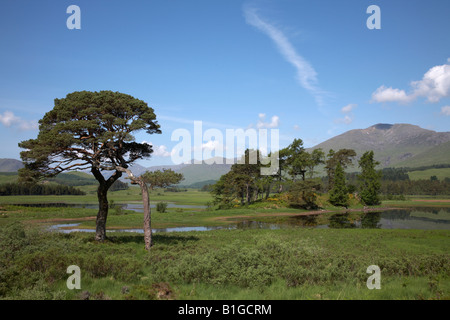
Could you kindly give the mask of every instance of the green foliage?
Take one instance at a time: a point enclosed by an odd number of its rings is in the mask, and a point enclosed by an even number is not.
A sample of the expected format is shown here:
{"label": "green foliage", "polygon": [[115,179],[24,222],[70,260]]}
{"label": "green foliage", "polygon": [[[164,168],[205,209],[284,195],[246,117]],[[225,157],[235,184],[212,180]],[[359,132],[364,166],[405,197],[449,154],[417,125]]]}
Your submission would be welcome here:
{"label": "green foliage", "polygon": [[400,181],[409,180],[409,176],[406,169],[402,168],[385,168],[383,169],[382,170],[381,179],[384,181]]}
{"label": "green foliage", "polygon": [[374,160],[374,155],[373,151],[369,151],[364,153],[358,163],[362,171],[358,178],[360,182],[360,197],[364,204],[371,206],[372,205],[377,205],[381,203],[379,196],[381,185],[380,181],[381,177],[381,172],[377,172],[375,168],[379,163]]}
{"label": "green foliage", "polygon": [[356,152],[352,149],[341,149],[336,152],[332,149],[330,149],[328,155],[327,154],[328,160],[327,158],[325,169],[327,170],[328,182],[328,188],[330,191],[333,187],[335,182],[336,168],[338,163],[344,171],[348,166],[352,165],[354,157],[356,157]]}
{"label": "green foliage", "polygon": [[148,171],[141,175],[141,177],[145,183],[147,183],[150,187],[150,189],[157,188],[166,188],[172,185],[177,184],[184,179],[183,174],[174,172],[172,169],[163,169],[162,171],[158,170],[151,172]]}
{"label": "green foliage", "polygon": [[121,180],[116,180],[111,186],[109,190],[110,191],[128,190],[129,188],[129,187],[128,183],[120,181]]}
{"label": "green foliage", "polygon": [[222,176],[216,184],[212,188],[211,194],[214,196],[214,203],[219,205],[219,207],[224,208],[231,207],[238,202],[242,204],[249,204],[255,201],[262,194],[264,186],[262,182],[261,184],[262,177],[260,173],[261,166],[260,159],[260,153],[261,152],[247,149],[240,162],[233,165],[228,173]]}
{"label": "green foliage", "polygon": [[447,180],[441,181],[432,181],[430,178],[425,180],[416,180],[394,181],[382,181],[381,186],[381,193],[387,195],[434,195],[432,196],[441,195],[450,195],[450,178],[448,182]]}
{"label": "green foliage", "polygon": [[40,175],[53,176],[63,171],[90,168],[94,167],[99,169],[114,170],[114,164],[118,163],[125,167],[137,160],[149,156],[152,150],[150,145],[133,142],[133,132],[143,130],[150,134],[155,133],[161,133],[159,126],[155,120],[156,116],[153,111],[145,102],[123,93],[108,91],[92,92],[83,91],[70,93],[64,99],[55,99],[55,106],[39,122],[40,126],[38,137],[19,143],[19,147],[27,150],[21,152],[21,157],[25,164],[25,168],[18,171],[23,179],[28,180],[36,178]]}
{"label": "green foliage", "polygon": [[318,208],[317,199],[317,193],[320,189],[321,186],[318,182],[310,180],[305,181],[298,181],[293,184],[290,188],[288,194],[289,206],[297,208],[314,209]]}
{"label": "green foliage", "polygon": [[[66,234],[52,233],[26,228],[20,223],[0,227],[0,299],[7,299],[136,299],[181,299],[254,297],[299,299],[297,297],[313,298],[319,291],[323,298],[375,298],[366,294],[376,292],[365,289],[367,265],[377,264],[382,270],[382,285],[389,299],[399,299],[448,298],[449,256],[446,243],[448,235],[446,230],[425,231],[419,230],[306,229],[254,230],[220,230],[204,232],[176,233],[157,233],[151,253],[144,252],[142,235],[118,233],[110,234],[110,240],[104,243],[93,242],[87,234],[80,233]],[[66,270],[68,265],[78,265],[82,273],[82,290],[66,290],[65,283],[68,277]],[[404,289],[411,293],[406,297]]]}
{"label": "green foliage", "polygon": [[68,173],[62,173],[57,176],[54,178],[48,179],[49,181],[53,181],[59,184],[70,186],[98,185],[98,182],[93,176],[86,173],[80,172],[70,172]]}
{"label": "green foliage", "polygon": [[0,196],[19,195],[86,195],[86,193],[77,188],[71,186],[48,184],[36,184],[14,183],[0,184]]}
{"label": "green foliage", "polygon": [[156,204],[156,208],[157,212],[165,213],[168,205],[166,202],[159,202]]}
{"label": "green foliage", "polygon": [[[154,110],[143,101],[123,93],[108,91],[93,92],[83,91],[70,93],[64,99],[55,99],[53,109],[45,114],[39,122],[39,132],[37,138],[20,142],[19,147],[26,150],[19,155],[26,166],[19,170],[19,181],[26,183],[35,183],[45,177],[53,177],[65,171],[90,169],[98,183],[98,197],[99,209],[97,217],[96,239],[103,242],[106,238],[106,225],[108,209],[107,200],[107,193],[112,184],[122,176],[122,172],[137,160],[149,157],[153,151],[152,146],[146,143],[135,143],[134,132],[145,130],[147,134],[161,133],[160,127],[156,120]],[[103,171],[114,171],[106,180]]]}
{"label": "green foliage", "polygon": [[350,199],[346,185],[344,171],[339,161],[335,167],[334,176],[334,184],[332,188],[329,193],[329,201],[332,205],[337,206],[348,207],[350,203]]}
{"label": "green foliage", "polygon": [[101,278],[110,277],[120,281],[135,281],[142,273],[143,262],[136,258],[136,252],[123,246],[119,248],[108,245],[98,246],[88,240],[87,235],[68,235],[56,233],[45,232],[35,229],[26,229],[21,223],[16,222],[0,227],[0,298],[9,297],[20,299],[65,299],[65,293],[54,289],[54,282],[65,282],[68,276],[66,272],[68,265],[78,265],[82,271],[83,279],[90,278]]}

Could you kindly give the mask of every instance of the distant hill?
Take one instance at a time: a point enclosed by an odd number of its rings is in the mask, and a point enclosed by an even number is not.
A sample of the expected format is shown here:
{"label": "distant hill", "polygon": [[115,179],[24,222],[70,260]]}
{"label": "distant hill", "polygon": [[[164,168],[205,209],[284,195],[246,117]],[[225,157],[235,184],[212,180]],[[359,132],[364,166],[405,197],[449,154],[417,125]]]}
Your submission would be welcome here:
{"label": "distant hill", "polygon": [[[202,164],[196,164],[192,163],[188,164],[173,165],[163,166],[154,166],[146,168],[146,170],[151,171],[166,169],[171,169],[176,172],[183,174],[184,180],[180,182],[180,185],[185,186],[197,185],[201,186],[205,181],[209,182],[207,184],[213,183],[213,181],[217,181],[220,177],[228,172],[231,168],[231,164],[226,164],[226,159],[221,159],[223,164],[207,164],[203,161]],[[219,159],[214,159],[219,163]],[[136,174],[134,170],[132,169],[133,173]]]}
{"label": "distant hill", "polygon": [[0,172],[16,172],[20,169],[24,167],[23,163],[20,161],[15,159],[11,159],[4,158],[0,159]]}
{"label": "distant hill", "polygon": [[[377,124],[368,128],[351,130],[321,143],[312,148],[306,149],[310,151],[317,148],[322,148],[327,154],[330,149],[337,150],[345,148],[354,149],[359,157],[366,151],[373,150],[377,161],[381,162],[380,167],[414,167],[429,166],[441,164],[450,164],[450,132],[438,132],[421,128],[415,125],[407,124]],[[136,177],[147,171],[170,169],[183,174],[185,179],[179,184],[183,186],[200,185],[206,182],[216,181],[231,169],[231,164],[226,164],[226,159],[222,159],[223,164],[187,164],[145,167],[136,163],[130,168]],[[24,166],[21,161],[13,159],[0,159],[0,172],[16,172]],[[88,169],[86,175],[62,177],[62,183],[89,183],[92,176]],[[127,182],[126,175],[122,175],[121,180]]]}
{"label": "distant hill", "polygon": [[331,149],[336,151],[343,148],[354,149],[360,157],[366,151],[373,150],[375,155],[375,159],[380,162],[380,167],[415,167],[419,166],[450,163],[450,132],[438,132],[421,128],[419,126],[408,124],[377,124],[368,128],[351,130],[330,139],[317,145],[309,150],[321,148],[327,153]]}

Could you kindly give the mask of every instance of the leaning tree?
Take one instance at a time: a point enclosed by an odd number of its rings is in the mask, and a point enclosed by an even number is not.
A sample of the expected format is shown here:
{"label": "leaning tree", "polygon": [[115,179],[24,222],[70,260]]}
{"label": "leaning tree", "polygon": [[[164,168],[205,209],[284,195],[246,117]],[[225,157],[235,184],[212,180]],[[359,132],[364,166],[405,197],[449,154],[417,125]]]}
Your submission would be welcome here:
{"label": "leaning tree", "polygon": [[82,170],[89,169],[99,183],[97,191],[99,207],[96,222],[96,240],[101,241],[106,240],[106,224],[108,212],[108,206],[107,193],[112,184],[126,172],[132,179],[132,183],[139,184],[140,180],[132,175],[129,166],[137,160],[150,156],[153,151],[152,146],[146,143],[136,143],[133,134],[144,129],[148,134],[161,133],[154,111],[143,101],[123,93],[108,91],[93,92],[84,91],[70,93],[64,99],[55,99],[53,109],[47,113],[39,122],[39,133],[36,139],[32,139],[20,142],[18,146],[26,150],[20,153],[25,166],[20,172],[21,181],[35,182],[41,178],[51,177],[68,170]]}

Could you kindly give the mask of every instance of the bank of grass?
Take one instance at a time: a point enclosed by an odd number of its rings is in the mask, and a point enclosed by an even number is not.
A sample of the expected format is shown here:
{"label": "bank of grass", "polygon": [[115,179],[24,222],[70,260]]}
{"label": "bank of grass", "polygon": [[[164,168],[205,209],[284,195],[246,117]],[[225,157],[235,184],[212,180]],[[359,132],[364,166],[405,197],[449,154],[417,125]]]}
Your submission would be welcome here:
{"label": "bank of grass", "polygon": [[[0,205],[13,204],[49,203],[87,204],[94,204],[98,203],[97,194],[96,195],[97,186],[92,185],[76,187],[87,193],[86,195],[82,196],[57,195],[43,196],[0,196]],[[150,191],[151,204],[161,201],[169,202],[177,204],[194,205],[205,205],[213,199],[210,193],[198,190],[199,189],[185,189],[188,191],[172,192],[167,192],[162,189],[155,189]],[[108,192],[108,200],[112,200],[115,204],[138,203],[142,203],[142,198],[139,187],[131,186],[129,189],[110,192]]]}
{"label": "bank of grass", "polygon": [[[149,253],[144,250],[143,235],[114,232],[106,243],[96,243],[91,234],[79,233],[66,234],[43,232],[17,222],[0,228],[0,298],[5,299],[79,299],[88,297],[92,299],[318,299],[450,299],[448,240],[449,231],[332,229],[226,230],[180,233],[158,233],[154,235],[154,245]],[[69,265],[78,265],[81,270],[81,290],[67,290],[66,283],[68,276],[66,270]],[[369,290],[366,286],[368,266],[376,264],[381,268],[381,290]]]}
{"label": "bank of grass", "polygon": [[413,171],[408,172],[409,178],[412,180],[429,180],[432,176],[436,176],[437,178],[438,179],[442,181],[446,178],[450,178],[450,168],[432,168],[432,169]]}

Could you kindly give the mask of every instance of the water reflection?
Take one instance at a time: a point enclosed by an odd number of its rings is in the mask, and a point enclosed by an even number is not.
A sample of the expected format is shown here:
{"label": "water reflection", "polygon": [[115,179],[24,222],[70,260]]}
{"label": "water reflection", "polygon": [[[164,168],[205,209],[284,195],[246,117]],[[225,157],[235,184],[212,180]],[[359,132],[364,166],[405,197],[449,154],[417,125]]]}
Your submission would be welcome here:
{"label": "water reflection", "polygon": [[[154,229],[154,232],[176,232],[199,231],[206,231],[218,229],[276,229],[290,227],[307,227],[318,228],[351,229],[357,228],[368,229],[413,229],[432,230],[439,229],[450,230],[450,207],[438,208],[434,207],[424,208],[416,208],[389,210],[377,212],[349,212],[332,214],[310,215],[309,216],[301,215],[288,217],[284,216],[276,216],[268,218],[264,220],[261,218],[257,220],[246,220],[231,224],[227,226],[213,227],[200,226],[159,229]],[[56,230],[67,232],[79,231],[92,232],[90,229],[82,229],[76,228],[79,224],[75,225],[56,225],[51,227],[52,230]],[[130,232],[142,232],[142,229],[124,229],[115,231]],[[139,211],[139,205],[128,205],[127,209]]]}
{"label": "water reflection", "polygon": [[316,227],[318,224],[317,215],[311,215],[307,216],[299,216],[295,219],[299,221],[301,226],[308,227]]}
{"label": "water reflection", "polygon": [[361,228],[372,229],[382,228],[381,227],[381,222],[380,224],[381,218],[381,213],[379,212],[374,212],[370,213],[364,213],[361,218],[360,223],[361,221]]}
{"label": "water reflection", "polygon": [[352,228],[356,228],[356,224],[350,217],[349,213],[338,213],[340,214],[335,214],[331,216],[330,215],[328,227],[336,229]]}
{"label": "water reflection", "polygon": [[371,229],[378,229],[382,227],[381,220],[381,212],[371,212],[359,214],[351,214],[347,212],[345,213],[341,213],[330,216],[329,221],[327,227],[337,229],[350,229],[354,228]]}

